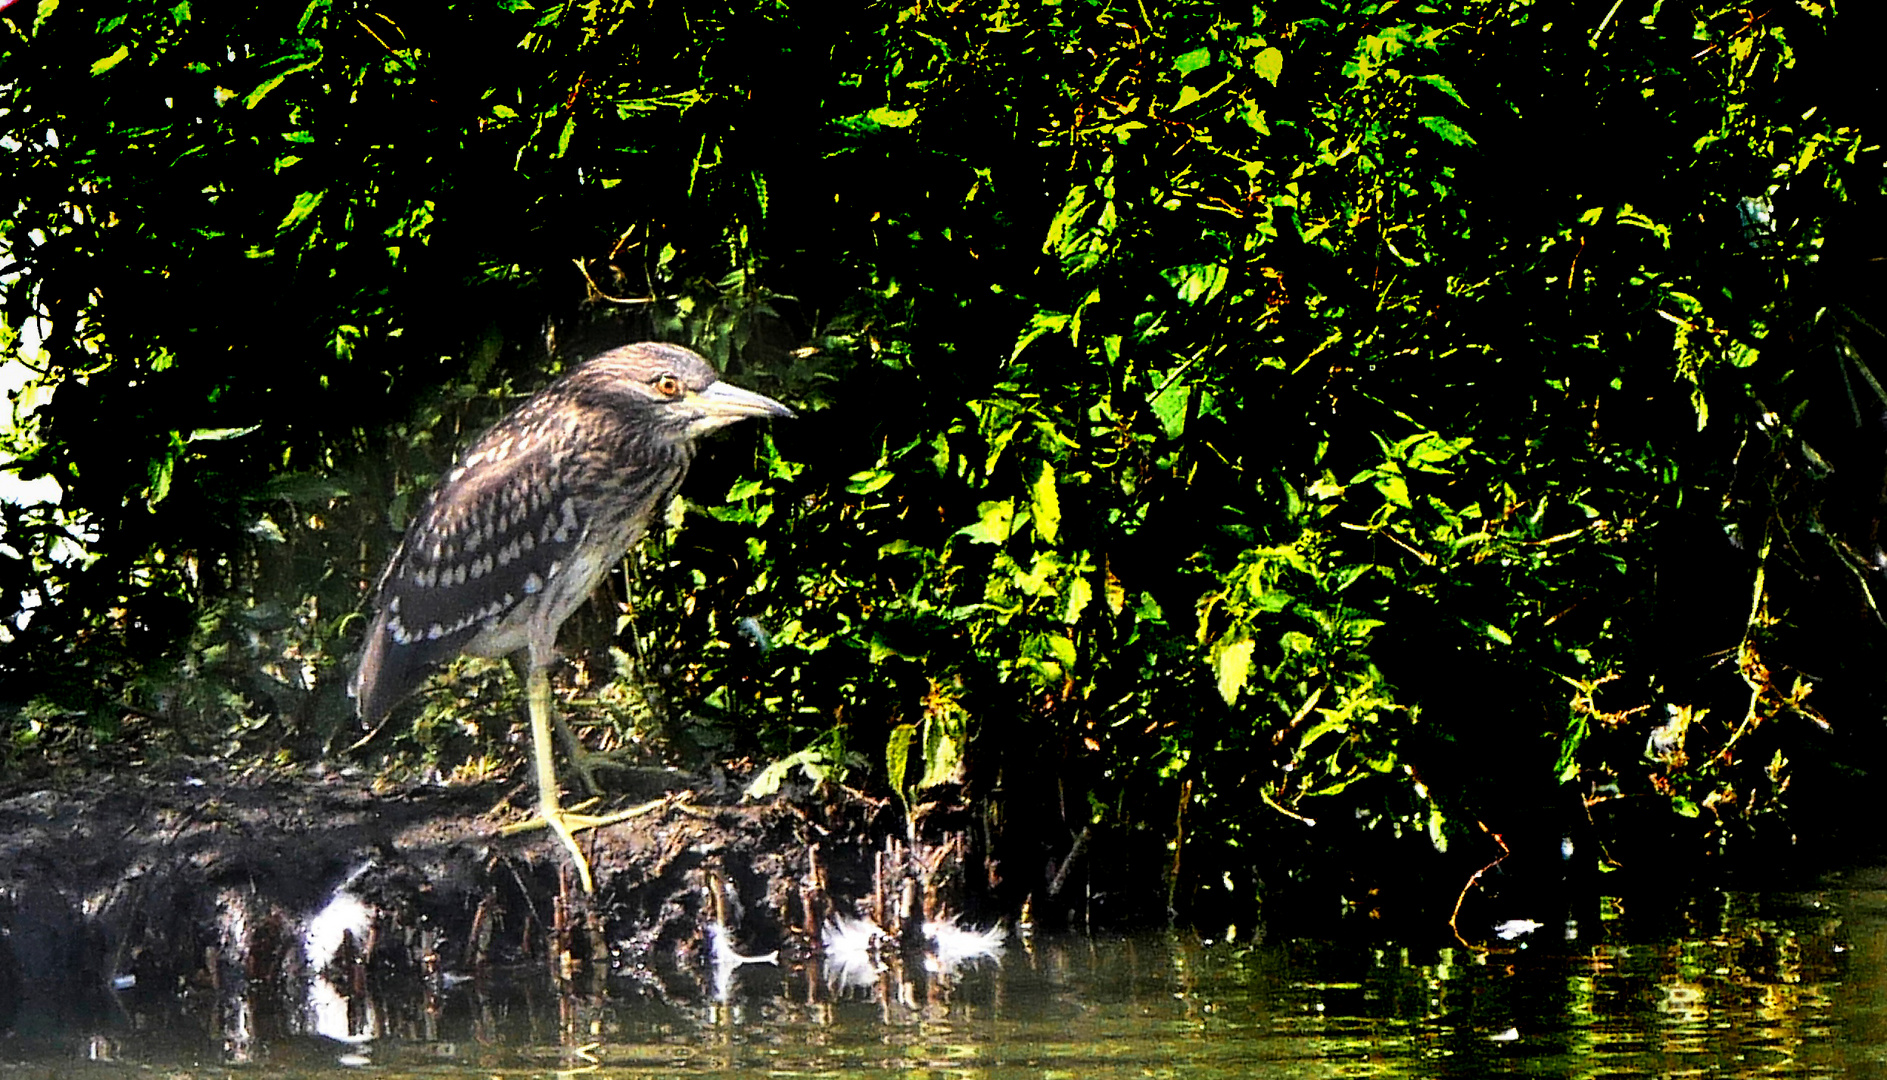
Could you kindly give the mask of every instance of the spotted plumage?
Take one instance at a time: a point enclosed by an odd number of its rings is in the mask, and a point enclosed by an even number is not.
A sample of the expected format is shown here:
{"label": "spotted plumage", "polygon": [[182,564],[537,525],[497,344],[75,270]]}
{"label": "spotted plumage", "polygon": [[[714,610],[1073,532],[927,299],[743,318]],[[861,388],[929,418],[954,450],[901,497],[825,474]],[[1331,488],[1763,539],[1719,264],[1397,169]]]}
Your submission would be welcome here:
{"label": "spotted plumage", "polygon": [[432,668],[462,653],[494,657],[523,652],[534,671],[551,664],[557,630],[666,506],[687,473],[697,436],[746,417],[793,415],[773,400],[721,383],[711,366],[695,353],[674,345],[636,344],[614,350],[575,367],[484,434],[432,490],[381,579],[372,622],[354,685],[360,716],[375,722],[417,686]]}

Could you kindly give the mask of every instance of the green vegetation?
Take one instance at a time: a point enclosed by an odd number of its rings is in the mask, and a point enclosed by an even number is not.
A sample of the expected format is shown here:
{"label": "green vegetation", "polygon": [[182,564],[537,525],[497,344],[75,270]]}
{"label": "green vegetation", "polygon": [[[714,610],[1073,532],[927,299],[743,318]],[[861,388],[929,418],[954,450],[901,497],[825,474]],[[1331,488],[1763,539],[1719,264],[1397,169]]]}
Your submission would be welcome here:
{"label": "green vegetation", "polygon": [[[361,602],[409,510],[458,445],[572,358],[636,337],[690,342],[737,380],[794,404],[802,420],[718,439],[689,482],[687,523],[642,557],[613,653],[580,652],[584,702],[620,736],[752,756],[755,794],[807,778],[875,789],[917,808],[926,790],[960,783],[1018,890],[1087,829],[1186,918],[1247,910],[1270,887],[1323,872],[1352,901],[1405,858],[1492,859],[1496,840],[1584,829],[1619,861],[1720,851],[1826,824],[1878,745],[1885,394],[1877,381],[1882,101],[1854,35],[1826,4],[1289,1],[1244,8],[1200,0],[793,5],[779,0],[534,6],[521,0],[288,8],[24,0],[0,11],[0,199],[5,341],[31,371],[4,437],[9,470],[60,495],[0,505],[6,759],[18,769],[129,741],[292,762],[354,740],[344,690]],[[435,694],[402,744],[446,767],[492,748],[510,713],[461,707],[508,684],[471,674]]]}

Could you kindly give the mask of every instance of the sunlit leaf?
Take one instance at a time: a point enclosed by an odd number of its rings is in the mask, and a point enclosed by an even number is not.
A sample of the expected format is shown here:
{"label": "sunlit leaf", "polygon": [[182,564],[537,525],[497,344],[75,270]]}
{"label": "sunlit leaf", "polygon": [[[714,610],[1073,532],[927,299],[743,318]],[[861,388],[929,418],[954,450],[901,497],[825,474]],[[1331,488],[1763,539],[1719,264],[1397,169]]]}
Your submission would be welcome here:
{"label": "sunlit leaf", "polygon": [[743,791],[745,798],[758,799],[769,797],[777,793],[786,779],[796,769],[803,771],[809,779],[816,784],[824,781],[829,774],[834,763],[824,747],[812,747],[794,753],[771,763],[759,772]]}
{"label": "sunlit leaf", "polygon": [[1411,77],[1414,82],[1430,86],[1444,93],[1457,104],[1465,108],[1466,104],[1450,79],[1440,74],[1420,74]]}
{"label": "sunlit leaf", "polygon": [[910,759],[910,750],[916,735],[916,725],[904,723],[893,727],[886,741],[885,756],[889,786],[901,801],[907,800],[906,776]]}
{"label": "sunlit leaf", "polygon": [[90,73],[94,76],[101,75],[115,67],[129,56],[129,46],[121,45],[111,53],[91,64]]}
{"label": "sunlit leaf", "polygon": [[1036,478],[1031,485],[1031,520],[1037,534],[1046,542],[1053,543],[1059,531],[1061,518],[1059,498],[1054,467],[1050,462],[1044,460],[1039,463]]}
{"label": "sunlit leaf", "polygon": [[1074,576],[1068,583],[1067,601],[1062,617],[1064,623],[1070,625],[1076,624],[1092,599],[1093,591],[1092,586],[1084,576]]}
{"label": "sunlit leaf", "polygon": [[881,106],[867,112],[840,118],[833,122],[842,128],[861,133],[875,132],[884,129],[908,128],[916,119],[918,114],[916,109],[897,109]]}
{"label": "sunlit leaf", "polygon": [[1184,432],[1187,421],[1192,387],[1187,384],[1175,384],[1168,387],[1152,398],[1151,405],[1169,438],[1179,438]]}
{"label": "sunlit leaf", "polygon": [[245,427],[233,428],[197,429],[185,436],[185,442],[220,441],[235,438],[249,434],[259,430],[260,425],[250,425]]}
{"label": "sunlit leaf", "polygon": [[1180,299],[1187,304],[1196,304],[1209,302],[1217,297],[1229,280],[1230,268],[1216,263],[1181,265],[1161,272],[1162,276],[1173,284]]}
{"label": "sunlit leaf", "polygon": [[291,233],[306,221],[321,205],[327,194],[324,190],[317,192],[305,192],[297,195],[291,209],[276,226],[276,235],[281,236]]}
{"label": "sunlit leaf", "polygon": [[1490,623],[1480,623],[1475,627],[1479,632],[1490,639],[1502,645],[1512,646],[1513,642],[1511,635],[1503,629]]}
{"label": "sunlit leaf", "polygon": [[1065,634],[1055,633],[1046,635],[1045,640],[1051,655],[1063,665],[1064,669],[1071,668],[1077,663],[1077,654],[1073,640]]}
{"label": "sunlit leaf", "polygon": [[314,69],[321,63],[322,57],[318,52],[311,56],[300,56],[290,57],[278,62],[286,65],[275,71],[246,95],[244,99],[244,108],[253,109],[269,94],[288,78],[297,73]]}
{"label": "sunlit leaf", "polygon": [[926,715],[922,727],[924,770],[917,786],[921,789],[947,783],[960,782],[963,776],[965,727],[962,712],[950,707],[946,712]]}
{"label": "sunlit leaf", "polygon": [[1447,118],[1438,116],[1424,116],[1418,118],[1418,123],[1441,137],[1450,144],[1459,145],[1475,145],[1475,141],[1468,132]]}
{"label": "sunlit leaf", "polygon": [[1217,652],[1214,659],[1219,694],[1228,705],[1233,704],[1246,685],[1251,673],[1251,663],[1256,644],[1251,638],[1242,638],[1226,646]]}
{"label": "sunlit leaf", "polygon": [[897,477],[893,471],[882,469],[871,469],[852,474],[848,479],[846,491],[856,494],[869,494],[880,490],[892,482]]}
{"label": "sunlit leaf", "polygon": [[1275,86],[1281,74],[1284,58],[1282,51],[1274,46],[1261,51],[1255,59],[1255,68],[1260,75]]}
{"label": "sunlit leaf", "polygon": [[974,543],[984,543],[993,544],[1006,542],[1011,535],[1014,516],[1014,505],[1012,500],[1001,500],[981,503],[978,508],[979,520],[976,524],[962,528],[955,535],[966,536]]}
{"label": "sunlit leaf", "polygon": [[1028,328],[1022,333],[1010,355],[1011,362],[1018,358],[1027,346],[1040,338],[1051,335],[1058,335],[1067,331],[1070,325],[1072,317],[1064,313],[1038,311],[1032,315]]}
{"label": "sunlit leaf", "polygon": [[1210,48],[1201,47],[1180,55],[1173,60],[1173,68],[1182,74],[1189,74],[1205,67],[1212,62],[1212,52]]}
{"label": "sunlit leaf", "polygon": [[1371,481],[1373,485],[1386,501],[1399,508],[1412,509],[1412,504],[1406,479],[1400,472],[1382,471],[1374,475]]}
{"label": "sunlit leaf", "polygon": [[175,469],[176,459],[174,455],[164,455],[153,459],[147,464],[147,489],[146,500],[148,505],[154,507],[166,499],[170,491]]}

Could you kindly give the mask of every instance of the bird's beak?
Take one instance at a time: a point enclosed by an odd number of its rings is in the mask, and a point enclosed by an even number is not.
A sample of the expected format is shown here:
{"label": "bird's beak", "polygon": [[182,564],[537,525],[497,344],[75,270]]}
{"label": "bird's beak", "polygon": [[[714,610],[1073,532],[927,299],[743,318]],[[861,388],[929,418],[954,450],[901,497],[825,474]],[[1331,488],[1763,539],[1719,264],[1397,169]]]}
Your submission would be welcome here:
{"label": "bird's beak", "polygon": [[698,436],[744,419],[760,417],[795,418],[793,411],[771,398],[718,380],[701,391],[688,395],[688,402],[699,415],[689,425],[689,434]]}

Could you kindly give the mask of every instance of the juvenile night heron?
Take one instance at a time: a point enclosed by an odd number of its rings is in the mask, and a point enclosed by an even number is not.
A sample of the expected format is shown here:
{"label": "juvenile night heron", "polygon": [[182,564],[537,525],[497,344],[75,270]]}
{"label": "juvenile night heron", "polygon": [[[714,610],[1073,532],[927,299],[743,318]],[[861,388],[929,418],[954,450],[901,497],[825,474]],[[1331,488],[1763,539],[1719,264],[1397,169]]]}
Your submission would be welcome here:
{"label": "juvenile night heron", "polygon": [[723,383],[703,357],[677,345],[646,343],[623,346],[582,363],[538,393],[484,434],[433,489],[380,579],[370,628],[353,687],[362,720],[376,724],[436,666],[461,654],[520,660],[526,679],[540,817],[570,852],[586,891],[593,891],[593,877],[572,833],[618,820],[562,809],[551,747],[552,704],[548,676],[560,627],[663,511],[687,474],[697,437],[746,418],[795,415],[770,398]]}

